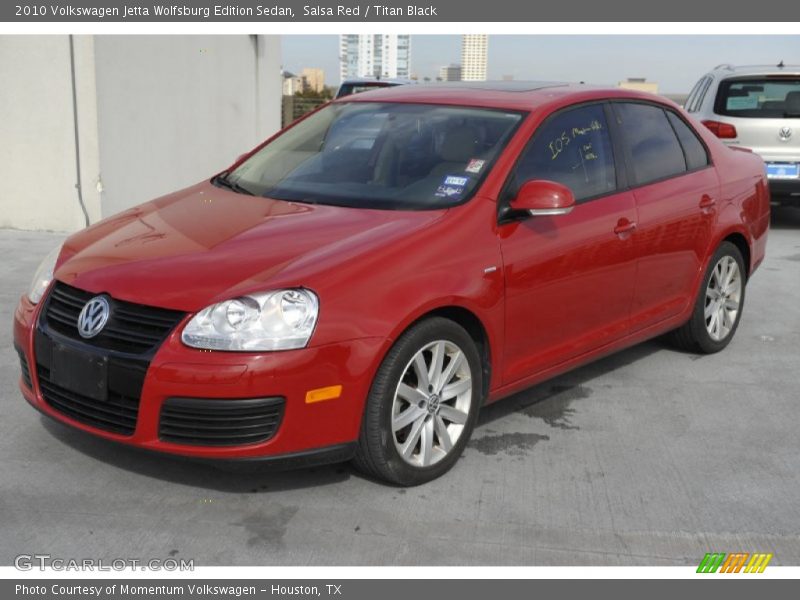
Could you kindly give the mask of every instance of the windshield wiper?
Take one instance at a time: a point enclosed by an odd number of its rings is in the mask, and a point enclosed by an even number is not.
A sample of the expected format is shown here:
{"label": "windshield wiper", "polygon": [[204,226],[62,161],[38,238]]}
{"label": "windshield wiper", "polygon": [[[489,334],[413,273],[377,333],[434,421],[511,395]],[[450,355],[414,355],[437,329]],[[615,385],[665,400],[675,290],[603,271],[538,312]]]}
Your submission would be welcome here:
{"label": "windshield wiper", "polygon": [[785,112],[783,116],[783,118],[800,118],[800,112]]}
{"label": "windshield wiper", "polygon": [[252,196],[256,195],[253,192],[242,186],[240,184],[229,179],[224,175],[219,175],[212,179],[212,184],[229,189],[232,191],[243,194]]}

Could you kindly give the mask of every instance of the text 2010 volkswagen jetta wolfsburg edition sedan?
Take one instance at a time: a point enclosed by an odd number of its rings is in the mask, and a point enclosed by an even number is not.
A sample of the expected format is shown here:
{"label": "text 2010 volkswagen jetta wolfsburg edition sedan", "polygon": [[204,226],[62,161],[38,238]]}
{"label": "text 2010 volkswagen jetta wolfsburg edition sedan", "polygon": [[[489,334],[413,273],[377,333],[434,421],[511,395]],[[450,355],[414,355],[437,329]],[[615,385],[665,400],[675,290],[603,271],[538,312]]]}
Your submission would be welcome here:
{"label": "text 2010 volkswagen jetta wolfsburg edition sedan", "polygon": [[48,416],[101,437],[167,453],[218,459],[282,459],[302,462],[352,460],[368,474],[405,486],[426,482],[450,469],[466,445],[481,406],[600,356],[672,330],[682,346],[710,354],[729,344],[741,317],[747,281],[764,258],[770,204],[763,162],[754,153],[731,149],[669,101],[637,92],[554,84],[397,87],[338,100],[301,120],[210,180],[121,213],[72,236],[43,262],[15,313],[14,336],[22,365],[21,389],[28,402]]}

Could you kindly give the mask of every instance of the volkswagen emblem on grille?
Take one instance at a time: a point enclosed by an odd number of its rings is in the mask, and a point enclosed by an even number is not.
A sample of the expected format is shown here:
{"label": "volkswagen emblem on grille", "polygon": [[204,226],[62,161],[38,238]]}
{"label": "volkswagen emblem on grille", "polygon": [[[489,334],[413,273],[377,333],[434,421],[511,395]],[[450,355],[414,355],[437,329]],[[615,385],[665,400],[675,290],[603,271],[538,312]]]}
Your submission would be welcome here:
{"label": "volkswagen emblem on grille", "polygon": [[791,128],[787,126],[781,128],[779,132],[779,136],[782,141],[788,141],[790,137],[791,139],[792,133],[793,133]]}
{"label": "volkswagen emblem on grille", "polygon": [[107,299],[102,296],[96,296],[86,303],[78,316],[77,323],[78,332],[82,338],[92,338],[102,331],[108,320],[110,313],[110,307]]}

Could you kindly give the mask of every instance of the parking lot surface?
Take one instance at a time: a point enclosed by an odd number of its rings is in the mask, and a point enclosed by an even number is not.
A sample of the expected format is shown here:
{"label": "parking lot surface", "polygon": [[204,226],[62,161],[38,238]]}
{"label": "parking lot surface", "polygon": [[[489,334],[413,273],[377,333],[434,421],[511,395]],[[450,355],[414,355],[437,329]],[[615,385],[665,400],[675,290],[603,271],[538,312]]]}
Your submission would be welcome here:
{"label": "parking lot surface", "polygon": [[231,471],[148,454],[99,440],[46,420],[26,404],[18,390],[19,367],[10,334],[13,310],[38,262],[64,235],[0,230],[0,325],[0,565],[10,565],[18,554],[46,553],[59,558],[182,558],[209,565],[697,565],[706,551],[774,553],[772,564],[800,565],[800,392],[800,211],[775,210],[766,261],[750,283],[741,326],[727,351],[709,357],[677,352],[661,341],[648,342],[562,376],[485,409],[464,457],[441,479],[414,489],[398,489],[367,480],[345,464],[291,472]]}

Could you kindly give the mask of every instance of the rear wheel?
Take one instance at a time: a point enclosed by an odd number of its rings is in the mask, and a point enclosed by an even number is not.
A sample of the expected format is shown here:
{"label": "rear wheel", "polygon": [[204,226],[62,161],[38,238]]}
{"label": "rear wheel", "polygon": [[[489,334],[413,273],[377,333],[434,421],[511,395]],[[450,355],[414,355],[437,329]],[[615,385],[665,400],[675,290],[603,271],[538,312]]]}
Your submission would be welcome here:
{"label": "rear wheel", "polygon": [[744,262],[740,250],[731,242],[723,242],[711,259],[697,298],[692,316],[688,322],[673,333],[673,339],[681,347],[687,350],[706,353],[715,353],[725,348],[734,336],[740,320],[744,303],[746,279]]}
{"label": "rear wheel", "polygon": [[416,485],[435,479],[451,468],[468,442],[477,417],[483,388],[481,362],[475,343],[463,328],[448,319],[434,317],[418,323],[401,336],[381,364],[367,400],[355,463],[358,468],[367,474],[399,485]]}

